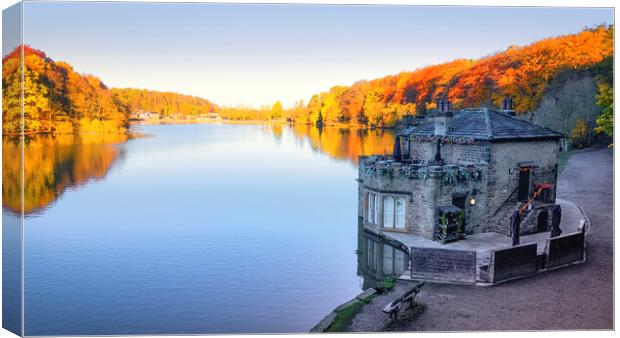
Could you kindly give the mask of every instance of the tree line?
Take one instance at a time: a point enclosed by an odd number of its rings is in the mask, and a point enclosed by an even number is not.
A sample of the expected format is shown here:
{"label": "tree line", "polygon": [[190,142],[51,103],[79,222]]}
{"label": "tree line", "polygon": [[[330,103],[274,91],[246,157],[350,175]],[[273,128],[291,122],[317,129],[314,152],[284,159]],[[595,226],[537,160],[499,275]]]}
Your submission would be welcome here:
{"label": "tree line", "polygon": [[[95,76],[77,74],[67,63],[51,61],[43,52],[25,46],[24,101],[24,131],[28,133],[49,132],[88,132],[122,130],[127,127],[128,114],[140,110],[158,113],[163,116],[188,116],[217,112],[223,118],[233,120],[275,121],[306,125],[340,125],[379,128],[393,127],[405,116],[425,113],[435,108],[435,100],[439,97],[449,98],[453,108],[484,106],[500,106],[504,97],[513,97],[517,114],[535,109],[552,79],[562,72],[573,70],[587,70],[593,72],[598,80],[599,92],[597,100],[604,113],[599,119],[599,132],[611,133],[613,124],[613,81],[613,69],[609,65],[613,59],[613,26],[601,25],[593,28],[588,28],[579,33],[549,38],[524,46],[511,46],[507,50],[475,60],[461,59],[371,80],[361,80],[349,86],[337,86],[311,96],[307,102],[299,101],[285,110],[279,100],[270,107],[220,107],[202,98],[178,94],[135,89],[109,89]],[[19,133],[20,78],[19,53],[14,52],[3,59],[3,93],[6,101],[3,107],[3,133]]]}
{"label": "tree line", "polygon": [[313,95],[307,104],[300,102],[284,112],[282,117],[289,122],[307,124],[343,124],[376,127],[392,127],[405,115],[423,114],[435,107],[437,97],[447,97],[455,109],[482,106],[499,107],[505,97],[514,97],[516,113],[524,113],[533,109],[537,106],[551,80],[561,72],[573,70],[591,70],[599,81],[599,101],[608,107],[603,119],[609,119],[611,108],[608,92],[613,92],[613,85],[609,79],[613,77],[613,69],[604,65],[613,63],[613,26],[601,25],[578,33],[545,39],[526,46],[511,46],[507,50],[476,60],[461,59],[367,81],[359,81],[350,86],[334,86],[328,91]]}
{"label": "tree line", "polygon": [[21,61],[22,45],[14,51],[3,58],[3,134],[17,134],[21,133],[22,75],[23,77],[23,132],[28,134],[47,133],[103,133],[125,131],[127,120],[125,114],[119,110],[112,97],[111,93],[104,83],[95,76],[79,74],[68,64],[63,62],[54,62],[41,51],[23,45],[23,67]]}

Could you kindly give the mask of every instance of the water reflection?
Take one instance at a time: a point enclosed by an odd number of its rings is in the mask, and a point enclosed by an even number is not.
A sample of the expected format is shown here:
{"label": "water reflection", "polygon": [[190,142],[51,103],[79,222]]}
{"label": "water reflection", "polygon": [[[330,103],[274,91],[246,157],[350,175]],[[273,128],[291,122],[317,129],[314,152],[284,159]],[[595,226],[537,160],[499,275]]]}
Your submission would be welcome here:
{"label": "water reflection", "polygon": [[[127,141],[128,135],[105,134],[103,135],[63,135],[54,137],[47,135],[39,135],[26,138],[24,142],[24,203],[23,210],[25,215],[36,214],[50,205],[60,197],[68,187],[78,187],[91,181],[104,178],[106,174],[116,161],[123,157],[123,148],[116,145]],[[20,160],[22,150],[20,144],[19,138],[3,137],[2,143],[3,151],[3,182],[2,186],[3,204],[3,210],[17,214],[21,212],[21,178],[20,174],[21,166]]]}
{"label": "water reflection", "polygon": [[[317,128],[312,126],[300,125],[295,125],[290,127],[294,135],[301,140],[308,140],[313,150],[322,152],[327,154],[332,158],[350,161],[357,165],[359,155],[383,154],[387,154],[392,152],[394,137],[394,133],[389,130],[375,130],[329,127]],[[274,129],[274,136],[276,136],[278,131]]]}
{"label": "water reflection", "polygon": [[362,288],[365,290],[375,286],[389,276],[399,276],[409,269],[409,257],[407,253],[393,243],[391,243],[382,238],[364,230],[362,226],[358,226],[358,266],[357,273],[363,280]]}
{"label": "water reflection", "polygon": [[[37,214],[56,201],[69,187],[78,187],[91,181],[104,178],[107,172],[124,154],[124,147],[118,146],[128,139],[127,135],[105,134],[101,135],[70,135],[50,136],[42,135],[26,138],[24,150],[24,172],[25,176],[24,207],[24,215]],[[359,155],[391,153],[394,136],[392,132],[380,130],[376,131],[331,127],[318,128],[304,125],[287,126],[281,125],[269,125],[274,141],[280,142],[285,130],[290,131],[299,142],[307,142],[313,151],[324,153],[335,159],[350,161],[357,166]],[[21,203],[20,176],[21,165],[18,160],[21,154],[21,148],[18,138],[3,137],[3,209],[11,213],[20,214]]]}

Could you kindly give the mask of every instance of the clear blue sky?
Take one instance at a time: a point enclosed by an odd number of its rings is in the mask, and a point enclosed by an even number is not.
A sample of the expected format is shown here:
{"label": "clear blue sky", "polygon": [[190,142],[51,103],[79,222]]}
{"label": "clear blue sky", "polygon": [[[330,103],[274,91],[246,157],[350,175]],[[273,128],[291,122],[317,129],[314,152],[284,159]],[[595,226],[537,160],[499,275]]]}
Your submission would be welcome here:
{"label": "clear blue sky", "polygon": [[77,71],[97,75],[110,87],[132,87],[184,93],[204,97],[223,105],[243,104],[256,106],[270,104],[279,99],[287,106],[300,99],[307,100],[314,93],[327,90],[334,85],[349,85],[360,79],[369,79],[459,58],[476,58],[503,50],[511,45],[523,45],[545,37],[578,32],[587,26],[613,22],[613,9],[567,8],[370,6],[201,4],[26,2],[24,6],[24,39],[27,44],[44,51],[55,60],[63,60],[73,65]]}

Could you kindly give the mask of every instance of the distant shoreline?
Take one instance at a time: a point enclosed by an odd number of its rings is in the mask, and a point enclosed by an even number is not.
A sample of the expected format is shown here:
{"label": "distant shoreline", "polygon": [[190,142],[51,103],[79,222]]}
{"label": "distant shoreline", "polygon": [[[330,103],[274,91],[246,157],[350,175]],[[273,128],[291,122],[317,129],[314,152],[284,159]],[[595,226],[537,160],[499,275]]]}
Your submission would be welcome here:
{"label": "distant shoreline", "polygon": [[[151,120],[136,120],[130,121],[129,125],[154,125],[177,124],[238,124],[247,125],[251,124],[270,125],[306,126],[320,128],[312,124],[291,123],[284,121],[247,120],[217,119],[169,119],[157,120],[153,119]],[[367,126],[361,125],[353,125],[341,123],[342,124],[332,124],[324,125],[321,127],[349,129],[361,129],[374,130]],[[390,128],[385,127],[381,128],[375,128],[375,130],[393,130],[397,128]]]}
{"label": "distant shoreline", "polygon": [[65,133],[41,132],[17,133],[3,133],[2,136],[12,138],[23,136],[26,137],[32,137],[49,135],[53,136],[68,135],[119,135],[124,134],[130,137],[137,135],[135,131],[131,130],[131,126],[140,125],[169,125],[192,124],[219,124],[242,125],[262,125],[301,126],[316,128],[333,128],[359,130],[397,130],[398,128],[394,127],[372,128],[363,125],[335,124],[324,125],[320,127],[310,124],[299,124],[282,121],[248,120],[214,119],[165,119],[157,120],[154,119],[150,120],[130,120],[126,129],[121,131],[101,133],[91,132]]}

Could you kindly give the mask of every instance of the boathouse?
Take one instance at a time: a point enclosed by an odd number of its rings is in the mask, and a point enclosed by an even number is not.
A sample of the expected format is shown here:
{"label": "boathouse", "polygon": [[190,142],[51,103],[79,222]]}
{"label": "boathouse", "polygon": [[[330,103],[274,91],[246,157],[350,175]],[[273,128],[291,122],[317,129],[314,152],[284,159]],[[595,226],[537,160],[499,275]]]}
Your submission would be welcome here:
{"label": "boathouse", "polygon": [[[358,201],[360,229],[396,241],[406,248],[411,259],[410,278],[450,282],[490,285],[542,271],[585,261],[585,234],[590,222],[577,206],[567,201],[556,201],[556,189],[561,133],[515,118],[511,100],[505,99],[502,109],[495,110],[484,107],[452,111],[448,101],[438,100],[437,110],[396,136],[393,154],[360,157]],[[582,215],[568,220],[565,233],[559,228],[562,207],[570,208],[570,215]]]}
{"label": "boathouse", "polygon": [[522,234],[547,231],[550,225],[552,210],[555,204],[555,186],[557,181],[559,144],[562,134],[512,117],[514,113],[509,106],[497,111],[486,108],[465,109],[452,112],[449,103],[439,102],[440,109],[428,117],[426,123],[412,127],[397,135],[394,156],[368,156],[360,159],[359,176],[359,211],[366,227],[415,234],[431,240],[436,239],[437,225],[443,215],[458,218],[462,227],[457,230],[464,235],[492,231],[509,235],[511,214],[532,198],[522,219],[520,230]]}

